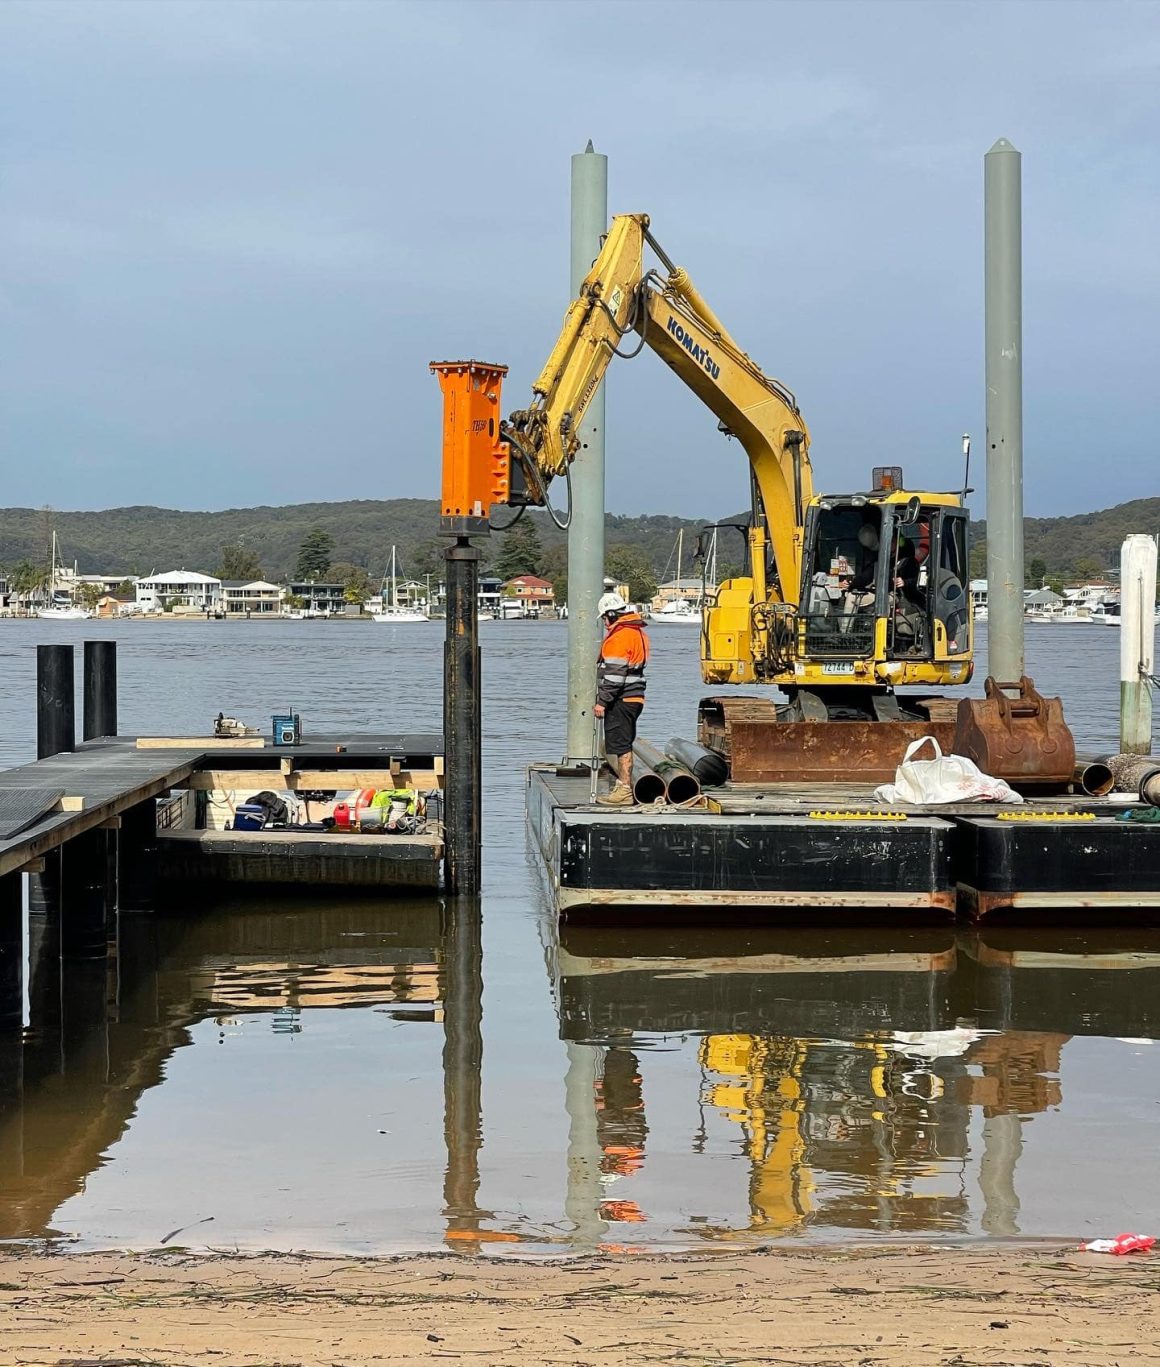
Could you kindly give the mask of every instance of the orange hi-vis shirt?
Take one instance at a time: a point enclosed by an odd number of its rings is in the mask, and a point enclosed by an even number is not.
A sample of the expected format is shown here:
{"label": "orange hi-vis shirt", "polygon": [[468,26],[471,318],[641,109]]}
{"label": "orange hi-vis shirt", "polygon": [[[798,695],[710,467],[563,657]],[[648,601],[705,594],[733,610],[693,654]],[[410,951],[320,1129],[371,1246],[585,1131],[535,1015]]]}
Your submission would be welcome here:
{"label": "orange hi-vis shirt", "polygon": [[644,672],[649,656],[650,647],[643,620],[637,612],[627,612],[620,616],[602,641],[598,663],[597,703],[607,707],[618,701],[643,703],[646,685]]}

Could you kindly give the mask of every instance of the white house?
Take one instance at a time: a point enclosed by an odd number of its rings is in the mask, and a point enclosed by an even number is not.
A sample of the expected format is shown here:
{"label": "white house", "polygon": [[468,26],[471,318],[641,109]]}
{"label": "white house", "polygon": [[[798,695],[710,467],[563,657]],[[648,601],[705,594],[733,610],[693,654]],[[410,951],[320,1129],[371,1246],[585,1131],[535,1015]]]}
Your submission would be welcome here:
{"label": "white house", "polygon": [[230,614],[260,614],[277,613],[281,611],[282,591],[277,585],[264,581],[222,581],[222,592],[225,611]]}
{"label": "white house", "polygon": [[222,610],[222,583],[219,578],[182,569],[141,577],[136,584],[137,603],[142,612],[153,613],[176,609],[217,612]]}

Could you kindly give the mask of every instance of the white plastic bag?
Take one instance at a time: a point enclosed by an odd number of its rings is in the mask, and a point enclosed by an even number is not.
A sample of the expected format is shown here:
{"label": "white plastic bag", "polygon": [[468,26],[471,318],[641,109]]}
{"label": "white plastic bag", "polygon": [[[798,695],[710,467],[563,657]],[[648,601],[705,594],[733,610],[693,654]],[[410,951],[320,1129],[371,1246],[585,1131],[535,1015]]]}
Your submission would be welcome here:
{"label": "white plastic bag", "polygon": [[[910,743],[896,772],[894,783],[882,785],[875,789],[874,797],[889,804],[904,803],[915,805],[926,805],[976,801],[1022,803],[1023,799],[1003,780],[986,775],[967,757],[952,754],[944,756],[936,740],[928,736]],[[919,760],[913,757],[926,744],[934,749],[935,758]]]}

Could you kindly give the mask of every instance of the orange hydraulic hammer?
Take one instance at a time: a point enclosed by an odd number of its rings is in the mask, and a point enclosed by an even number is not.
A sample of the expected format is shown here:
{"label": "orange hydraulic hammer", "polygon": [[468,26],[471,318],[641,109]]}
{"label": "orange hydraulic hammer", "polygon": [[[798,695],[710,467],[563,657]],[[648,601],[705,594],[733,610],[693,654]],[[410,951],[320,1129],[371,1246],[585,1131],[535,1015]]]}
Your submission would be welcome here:
{"label": "orange hydraulic hammer", "polygon": [[501,437],[501,389],[508,367],[471,361],[431,362],[430,370],[437,375],[443,395],[442,482],[441,532],[461,536],[488,533],[491,505],[508,503],[512,492],[510,447]]}

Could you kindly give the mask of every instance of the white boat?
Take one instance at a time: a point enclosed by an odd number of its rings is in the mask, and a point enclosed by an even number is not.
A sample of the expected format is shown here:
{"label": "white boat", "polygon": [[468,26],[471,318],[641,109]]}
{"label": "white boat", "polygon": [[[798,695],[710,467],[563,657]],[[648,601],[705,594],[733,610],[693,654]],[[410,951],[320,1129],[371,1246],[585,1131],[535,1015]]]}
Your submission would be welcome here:
{"label": "white boat", "polygon": [[54,605],[36,609],[36,616],[42,620],[75,621],[90,619],[92,615],[91,611],[69,604]]}
{"label": "white boat", "polygon": [[[682,598],[663,604],[661,608],[651,614],[649,621],[651,625],[702,626],[701,608]],[[676,585],[681,585],[681,566],[683,551],[683,527],[678,534],[676,549]],[[714,549],[712,555],[715,570],[715,532],[714,535]]]}
{"label": "white boat", "polygon": [[1073,603],[1069,603],[1057,609],[1030,612],[1025,615],[1026,622],[1041,623],[1047,623],[1058,625],[1090,624],[1092,620],[1091,615],[1087,611],[1082,611]]}
{"label": "white boat", "polygon": [[86,620],[92,617],[92,612],[76,604],[70,591],[59,586],[64,566],[60,559],[58,539],[55,528],[51,535],[48,581],[47,588],[50,598],[49,604],[36,610],[36,616],[43,620],[74,621]]}
{"label": "white boat", "polygon": [[683,626],[694,625],[700,627],[702,620],[701,612],[692,607],[687,600],[680,599],[664,605],[660,610],[652,614],[649,620],[649,625],[679,625]]}
{"label": "white boat", "polygon": [[397,556],[396,547],[392,545],[389,576],[384,577],[382,588],[382,600],[384,605],[380,611],[372,613],[372,618],[376,623],[399,624],[425,623],[430,621],[425,611],[399,604],[397,586]]}

